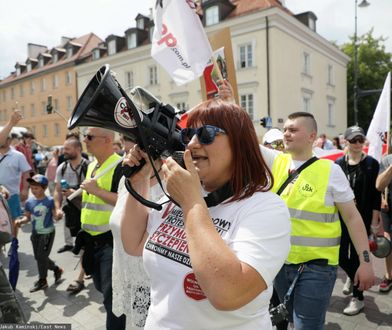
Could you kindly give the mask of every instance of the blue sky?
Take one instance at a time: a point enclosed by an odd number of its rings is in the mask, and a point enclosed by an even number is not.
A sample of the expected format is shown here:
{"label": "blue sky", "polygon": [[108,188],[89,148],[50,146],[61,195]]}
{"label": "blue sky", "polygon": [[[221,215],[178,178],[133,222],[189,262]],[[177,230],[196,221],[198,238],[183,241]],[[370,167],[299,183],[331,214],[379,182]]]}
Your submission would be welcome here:
{"label": "blue sky", "polygon": [[[149,9],[156,2],[152,0],[69,0],[65,2],[55,2],[47,0],[32,1],[28,0],[15,0],[11,1],[1,0],[0,5],[0,79],[8,76],[17,61],[24,62],[27,57],[27,42],[45,45],[50,48],[59,44],[61,36],[76,37],[93,32],[103,39],[110,34],[116,34],[123,35],[125,30],[135,25],[134,19],[138,13],[149,15]],[[354,34],[354,0],[286,0],[285,4],[293,12],[313,11],[318,18],[317,25],[317,32],[328,40],[336,41],[340,44],[348,40],[348,36]],[[362,34],[374,27],[374,35],[388,37],[392,30],[392,25],[390,16],[392,12],[392,0],[369,0],[370,6],[364,9],[358,8],[358,34]],[[386,44],[388,51],[392,52],[392,41],[390,37]]]}

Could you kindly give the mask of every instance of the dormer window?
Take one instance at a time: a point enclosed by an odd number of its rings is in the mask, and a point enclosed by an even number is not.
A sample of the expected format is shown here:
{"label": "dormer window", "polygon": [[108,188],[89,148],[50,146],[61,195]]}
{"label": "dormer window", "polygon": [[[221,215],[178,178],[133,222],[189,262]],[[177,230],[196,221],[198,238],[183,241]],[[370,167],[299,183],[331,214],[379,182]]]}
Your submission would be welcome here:
{"label": "dormer window", "polygon": [[59,62],[58,61],[58,54],[56,51],[53,55],[53,63]]}
{"label": "dormer window", "polygon": [[112,55],[116,53],[116,41],[117,40],[113,39],[108,42],[108,55]]}
{"label": "dormer window", "polygon": [[149,39],[151,43],[153,39],[154,27],[155,26],[151,26],[149,30]]}
{"label": "dormer window", "polygon": [[215,24],[219,23],[219,8],[218,6],[214,6],[206,9],[205,13],[206,17],[206,26],[214,25]]}
{"label": "dormer window", "polygon": [[100,49],[97,48],[93,50],[92,57],[93,55],[93,60],[96,60],[100,58]]}
{"label": "dormer window", "polygon": [[138,20],[137,21],[137,28],[143,30],[144,30],[145,26],[144,28],[144,20],[143,18]]}
{"label": "dormer window", "polygon": [[31,62],[28,62],[27,65],[27,70],[29,73],[32,69],[32,65]]}
{"label": "dormer window", "polygon": [[312,31],[316,31],[316,22],[314,18],[313,17],[309,17],[309,22],[308,20],[309,27]]}
{"label": "dormer window", "polygon": [[43,67],[44,65],[44,60],[42,56],[39,58],[39,64],[38,62],[39,67]]}
{"label": "dormer window", "polygon": [[127,38],[128,49],[131,49],[137,47],[137,38],[136,33],[132,33],[128,35]]}
{"label": "dormer window", "polygon": [[16,69],[16,74],[18,77],[21,73],[21,69],[22,68],[18,67]]}
{"label": "dormer window", "polygon": [[66,53],[67,58],[69,58],[73,56],[73,50],[72,46],[71,46],[67,48]]}

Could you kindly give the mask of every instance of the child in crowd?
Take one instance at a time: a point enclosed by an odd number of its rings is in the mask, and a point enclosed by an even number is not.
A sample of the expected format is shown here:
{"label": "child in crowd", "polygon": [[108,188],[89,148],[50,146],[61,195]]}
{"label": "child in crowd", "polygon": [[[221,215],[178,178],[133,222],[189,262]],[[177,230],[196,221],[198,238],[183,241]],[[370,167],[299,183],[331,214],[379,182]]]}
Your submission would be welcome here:
{"label": "child in crowd", "polygon": [[63,270],[54,263],[49,257],[55,237],[55,228],[53,222],[53,218],[59,221],[62,217],[62,211],[55,208],[54,201],[52,197],[45,195],[45,191],[48,185],[48,179],[40,173],[28,179],[31,187],[31,191],[34,197],[30,197],[25,204],[25,211],[23,217],[15,221],[15,227],[19,228],[21,225],[30,221],[32,222],[32,230],[31,239],[33,248],[34,256],[37,262],[39,275],[39,279],[30,290],[31,293],[48,287],[47,278],[47,273],[48,269],[54,271],[55,283],[57,284],[61,278]]}

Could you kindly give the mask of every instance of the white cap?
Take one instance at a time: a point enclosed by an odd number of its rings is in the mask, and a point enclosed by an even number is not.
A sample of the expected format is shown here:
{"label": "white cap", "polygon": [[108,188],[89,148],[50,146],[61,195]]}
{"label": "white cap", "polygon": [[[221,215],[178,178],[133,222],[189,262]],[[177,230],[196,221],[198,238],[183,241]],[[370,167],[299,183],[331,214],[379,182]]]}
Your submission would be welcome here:
{"label": "white cap", "polygon": [[280,130],[276,128],[273,128],[268,131],[267,131],[263,137],[263,141],[262,139],[263,144],[267,143],[269,144],[275,141],[279,140],[283,140],[283,134]]}

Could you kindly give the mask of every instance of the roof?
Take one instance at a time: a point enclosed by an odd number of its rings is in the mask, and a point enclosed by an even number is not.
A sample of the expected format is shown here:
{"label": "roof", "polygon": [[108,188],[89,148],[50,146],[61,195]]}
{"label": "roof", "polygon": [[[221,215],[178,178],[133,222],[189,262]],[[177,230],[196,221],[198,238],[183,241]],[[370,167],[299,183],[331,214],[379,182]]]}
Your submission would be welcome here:
{"label": "roof", "polygon": [[[73,45],[78,45],[82,46],[79,49],[72,57],[59,60],[58,62],[54,63],[50,61],[44,66],[39,68],[35,68],[29,72],[25,72],[17,76],[15,72],[11,73],[11,75],[7,77],[0,82],[0,86],[29,77],[41,72],[44,72],[48,70],[63,66],[64,64],[71,63],[77,60],[81,60],[90,54],[93,48],[103,41],[97,36],[93,33],[90,33],[73,39],[69,42]],[[29,58],[25,61],[32,61],[37,62],[37,59]],[[59,46],[53,47],[62,49],[63,47]],[[46,53],[41,53],[42,55],[47,56]]]}
{"label": "roof", "polygon": [[293,13],[281,4],[281,2],[277,0],[231,0],[232,4],[236,6],[234,10],[229,14],[228,18],[239,16],[250,13],[251,12],[263,10],[270,8],[277,7],[283,10],[288,14],[293,15]]}

